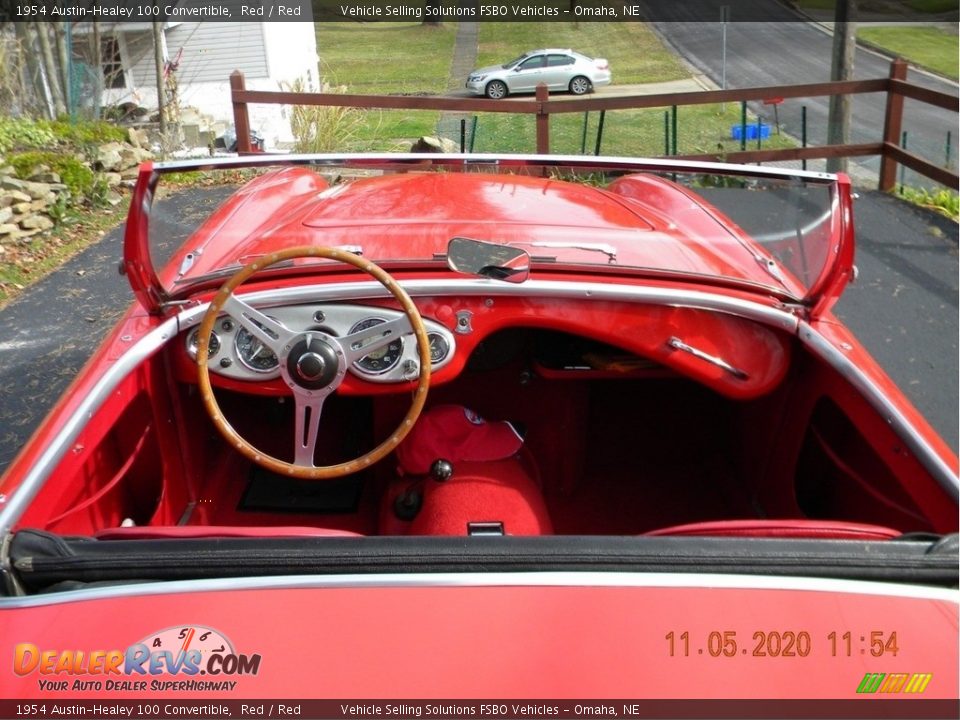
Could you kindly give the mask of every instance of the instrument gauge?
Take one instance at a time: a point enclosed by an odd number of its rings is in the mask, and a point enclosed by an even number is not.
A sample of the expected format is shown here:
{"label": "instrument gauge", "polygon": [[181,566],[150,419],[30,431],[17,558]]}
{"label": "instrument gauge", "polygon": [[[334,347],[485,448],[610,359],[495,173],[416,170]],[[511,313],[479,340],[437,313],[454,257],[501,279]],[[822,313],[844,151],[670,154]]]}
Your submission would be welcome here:
{"label": "instrument gauge", "polygon": [[274,352],[245,328],[241,326],[236,334],[235,345],[238,358],[245,367],[255,372],[264,373],[271,372],[279,366],[279,362]]}
{"label": "instrument gauge", "polygon": [[439,333],[431,332],[428,335],[431,363],[436,364],[442,362],[447,356],[450,350],[448,341]]}
{"label": "instrument gauge", "polygon": [[[196,328],[188,335],[186,345],[187,352],[191,359],[196,360],[197,356],[199,333],[199,328]],[[219,351],[221,346],[219,337],[215,332],[211,332],[209,337],[208,348],[208,358],[211,359],[216,356]]]}
{"label": "instrument gauge", "polygon": [[[387,372],[397,365],[402,354],[403,346],[402,338],[398,338],[377,349],[355,362],[354,366],[365,373],[374,374],[381,374]],[[385,322],[383,318],[367,318],[355,324],[348,332],[352,334]]]}

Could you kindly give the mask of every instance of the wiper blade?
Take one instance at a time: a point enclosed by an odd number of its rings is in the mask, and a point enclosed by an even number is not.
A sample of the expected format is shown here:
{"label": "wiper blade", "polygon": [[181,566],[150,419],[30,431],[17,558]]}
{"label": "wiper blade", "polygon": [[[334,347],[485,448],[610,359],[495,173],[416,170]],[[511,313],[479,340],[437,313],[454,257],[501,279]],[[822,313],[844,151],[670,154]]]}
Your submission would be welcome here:
{"label": "wiper blade", "polygon": [[574,249],[604,253],[608,258],[608,262],[612,263],[616,262],[617,256],[617,248],[611,244],[605,243],[581,242],[547,241],[534,241],[530,242],[518,241],[511,241],[509,245],[528,245],[533,247],[553,249]]}

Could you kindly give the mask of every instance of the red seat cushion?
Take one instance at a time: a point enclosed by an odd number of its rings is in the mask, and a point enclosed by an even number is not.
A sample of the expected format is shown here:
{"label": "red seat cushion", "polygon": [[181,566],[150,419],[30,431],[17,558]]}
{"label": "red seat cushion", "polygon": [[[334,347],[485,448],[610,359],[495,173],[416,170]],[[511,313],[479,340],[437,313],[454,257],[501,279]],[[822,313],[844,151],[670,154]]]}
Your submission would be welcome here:
{"label": "red seat cushion", "polygon": [[876,541],[887,540],[900,536],[902,532],[881,526],[853,522],[813,519],[750,519],[748,520],[728,520],[710,521],[687,524],[658,529],[644,534],[654,536],[725,536],[771,538],[808,538]]}
{"label": "red seat cushion", "polygon": [[179,539],[222,538],[226,537],[245,538],[321,537],[360,536],[356,533],[343,530],[298,526],[145,526],[109,528],[99,531],[93,536],[101,540]]}

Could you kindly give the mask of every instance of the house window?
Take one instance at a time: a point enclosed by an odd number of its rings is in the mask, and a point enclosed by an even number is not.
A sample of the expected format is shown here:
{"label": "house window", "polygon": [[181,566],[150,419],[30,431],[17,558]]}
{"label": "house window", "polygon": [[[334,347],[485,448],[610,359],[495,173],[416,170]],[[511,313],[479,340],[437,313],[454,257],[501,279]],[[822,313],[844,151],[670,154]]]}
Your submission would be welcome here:
{"label": "house window", "polygon": [[101,52],[102,68],[105,88],[114,89],[122,89],[126,87],[126,82],[121,57],[119,41],[116,37],[106,37],[101,40]]}

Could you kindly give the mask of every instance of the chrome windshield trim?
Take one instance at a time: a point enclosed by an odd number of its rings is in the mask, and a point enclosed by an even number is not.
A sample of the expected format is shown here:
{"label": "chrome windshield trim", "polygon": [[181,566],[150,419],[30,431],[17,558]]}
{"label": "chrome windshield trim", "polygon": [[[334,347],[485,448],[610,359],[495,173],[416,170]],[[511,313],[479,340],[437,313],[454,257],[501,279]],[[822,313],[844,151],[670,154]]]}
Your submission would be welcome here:
{"label": "chrome windshield trim", "polygon": [[229,592],[254,590],[426,588],[431,587],[537,587],[650,588],[700,588],[823,592],[929,600],[960,604],[960,592],[951,589],[880,582],[820,578],[747,576],[724,574],[598,572],[552,571],[548,572],[486,573],[439,573],[297,576],[238,578],[159,582],[75,590],[45,595],[0,598],[0,611],[110,599],[212,592]]}
{"label": "chrome windshield trim", "polygon": [[27,473],[23,480],[7,497],[7,501],[0,514],[0,534],[4,535],[9,532],[29,503],[33,499],[53,470],[85,427],[85,421],[95,413],[118,385],[143,361],[161,348],[178,333],[178,322],[176,317],[172,317],[147,334],[122,355],[104,374],[76,409]]}
{"label": "chrome windshield trim", "polygon": [[674,160],[612,156],[595,157],[576,155],[425,153],[360,153],[354,154],[271,155],[183,160],[153,163],[152,169],[160,173],[220,169],[295,166],[306,166],[335,168],[354,167],[361,169],[392,167],[398,170],[410,165],[426,168],[436,166],[469,166],[506,168],[534,166],[561,169],[585,169],[615,171],[686,172],[735,175],[766,179],[793,179],[819,183],[834,183],[838,177],[833,174],[784,168],[704,161]]}
{"label": "chrome windshield trim", "polygon": [[801,342],[812,351],[827,362],[853,385],[867,400],[871,405],[890,425],[898,437],[905,442],[926,470],[931,474],[954,501],[960,499],[960,480],[951,468],[929,444],[923,436],[903,414],[883,393],[868,376],[820,333],[805,321],[800,321],[798,336]]}
{"label": "chrome windshield trim", "polygon": [[[510,284],[494,280],[469,278],[436,280],[402,280],[401,284],[410,296],[447,296],[480,295],[484,297],[529,297],[631,302],[706,309],[742,316],[792,333],[796,332],[799,320],[796,316],[777,307],[702,291],[665,288],[655,288],[588,282],[529,280],[521,284]],[[376,280],[332,285],[316,285],[246,293],[244,299],[261,307],[293,303],[328,302],[358,299],[391,298],[388,291]],[[206,309],[204,305],[187,309],[179,316],[184,328],[198,324]]]}

